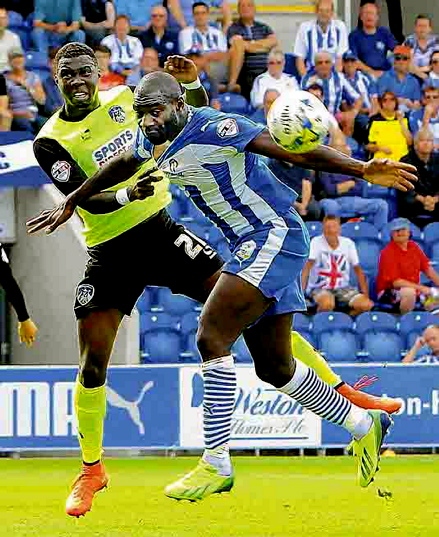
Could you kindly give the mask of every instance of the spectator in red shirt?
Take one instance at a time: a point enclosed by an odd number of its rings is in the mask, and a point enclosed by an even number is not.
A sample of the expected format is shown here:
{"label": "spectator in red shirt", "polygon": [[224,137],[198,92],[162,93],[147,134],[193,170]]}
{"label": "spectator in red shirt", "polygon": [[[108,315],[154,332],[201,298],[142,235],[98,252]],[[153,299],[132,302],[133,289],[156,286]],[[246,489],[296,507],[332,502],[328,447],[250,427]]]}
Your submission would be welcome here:
{"label": "spectator in red shirt", "polygon": [[107,46],[103,45],[97,45],[94,49],[95,55],[97,59],[100,71],[100,77],[98,86],[99,90],[107,90],[119,85],[125,84],[125,77],[121,74],[110,71],[109,67],[110,63],[111,55],[111,50]]}
{"label": "spectator in red shirt", "polygon": [[439,287],[439,275],[432,267],[428,258],[422,250],[410,237],[410,221],[404,218],[397,218],[390,224],[391,241],[380,253],[377,282],[377,291],[379,303],[391,304],[403,314],[413,310],[417,302],[423,303],[431,296],[436,294],[434,288],[420,284],[420,276],[422,271],[435,285]]}

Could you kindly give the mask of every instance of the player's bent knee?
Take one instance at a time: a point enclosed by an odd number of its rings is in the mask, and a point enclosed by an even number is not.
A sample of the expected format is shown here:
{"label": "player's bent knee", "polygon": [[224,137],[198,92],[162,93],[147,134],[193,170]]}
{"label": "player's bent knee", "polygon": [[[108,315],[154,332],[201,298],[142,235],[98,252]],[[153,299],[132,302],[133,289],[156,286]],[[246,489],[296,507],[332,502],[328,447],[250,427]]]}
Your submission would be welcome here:
{"label": "player's bent knee", "polygon": [[200,327],[197,333],[197,337],[196,341],[198,349],[203,360],[208,360],[229,355],[231,351],[231,345],[229,345],[222,339],[220,334],[215,330],[207,328]]}
{"label": "player's bent knee", "polygon": [[352,304],[352,308],[357,314],[367,312],[371,310],[374,304],[370,299],[362,295],[356,299]]}
{"label": "player's bent knee", "polygon": [[335,301],[333,296],[329,294],[325,293],[323,293],[314,298],[317,305],[319,311],[333,311],[335,307]]}
{"label": "player's bent knee", "polygon": [[92,388],[96,387],[101,386],[105,383],[107,370],[106,365],[103,361],[97,360],[92,360],[88,358],[80,368],[79,373],[79,379],[82,385],[87,388]]}

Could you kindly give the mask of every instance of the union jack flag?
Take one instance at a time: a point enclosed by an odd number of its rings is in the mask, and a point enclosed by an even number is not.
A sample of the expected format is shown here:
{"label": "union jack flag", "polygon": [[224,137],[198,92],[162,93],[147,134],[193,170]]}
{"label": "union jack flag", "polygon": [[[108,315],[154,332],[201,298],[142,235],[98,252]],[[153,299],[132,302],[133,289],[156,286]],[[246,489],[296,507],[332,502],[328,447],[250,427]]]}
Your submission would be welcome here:
{"label": "union jack flag", "polygon": [[316,287],[324,289],[336,289],[345,286],[345,282],[349,280],[349,276],[350,266],[344,254],[335,254],[327,252],[322,252],[321,257],[321,263],[318,269]]}

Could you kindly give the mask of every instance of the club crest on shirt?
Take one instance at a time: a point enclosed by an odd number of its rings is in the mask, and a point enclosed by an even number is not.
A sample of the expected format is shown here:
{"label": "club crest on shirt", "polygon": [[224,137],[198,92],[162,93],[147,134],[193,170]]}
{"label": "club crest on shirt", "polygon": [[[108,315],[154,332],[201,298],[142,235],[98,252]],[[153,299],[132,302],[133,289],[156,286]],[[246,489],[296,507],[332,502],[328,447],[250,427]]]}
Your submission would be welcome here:
{"label": "club crest on shirt", "polygon": [[255,241],[251,240],[243,243],[242,243],[238,249],[235,254],[235,257],[241,262],[245,261],[251,258],[252,255],[256,248],[256,244]]}
{"label": "club crest on shirt", "polygon": [[169,168],[171,173],[175,173],[178,167],[178,162],[177,160],[172,158],[169,162]]}
{"label": "club crest on shirt", "polygon": [[126,118],[126,116],[125,112],[122,107],[118,105],[115,105],[110,108],[109,107],[108,113],[111,119],[116,122],[119,123],[124,123]]}
{"label": "club crest on shirt", "polygon": [[54,163],[51,168],[51,174],[54,180],[61,182],[67,182],[70,176],[71,170],[71,165],[66,161],[59,160]]}
{"label": "club crest on shirt", "polygon": [[220,138],[231,137],[237,135],[239,131],[238,125],[235,119],[230,118],[222,120],[218,124],[217,129],[217,133]]}
{"label": "club crest on shirt", "polygon": [[92,299],[95,293],[95,289],[92,285],[88,284],[80,284],[77,288],[76,294],[76,298],[80,305],[84,306],[89,303]]}

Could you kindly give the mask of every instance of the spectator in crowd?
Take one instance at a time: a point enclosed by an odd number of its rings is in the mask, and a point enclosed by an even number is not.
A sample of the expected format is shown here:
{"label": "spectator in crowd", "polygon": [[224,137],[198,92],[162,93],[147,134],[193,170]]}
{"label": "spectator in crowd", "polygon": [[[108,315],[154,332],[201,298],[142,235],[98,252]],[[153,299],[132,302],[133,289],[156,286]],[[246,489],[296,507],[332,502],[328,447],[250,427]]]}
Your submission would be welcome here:
{"label": "spectator in crowd", "polygon": [[145,48],[142,57],[140,66],[141,70],[141,77],[149,73],[162,70],[159,63],[159,59],[157,51],[153,48]]}
{"label": "spectator in crowd", "polygon": [[268,55],[269,51],[277,45],[278,41],[272,29],[267,25],[261,22],[255,21],[255,7],[254,0],[238,0],[238,6],[239,20],[231,25],[228,30],[227,37],[230,47],[230,57],[228,91],[235,91],[240,90],[242,95],[248,99],[250,95],[251,88],[256,77],[264,72],[266,68]]}
{"label": "spectator in crowd", "polygon": [[409,219],[399,217],[393,220],[390,225],[391,239],[385,248],[381,251],[379,259],[377,281],[377,291],[379,303],[391,306],[399,313],[404,314],[413,310],[416,306],[420,306],[433,293],[432,288],[421,284],[420,279],[421,273],[425,274],[435,285],[439,287],[439,275],[432,267],[429,260],[417,243],[410,239],[411,232]]}
{"label": "spectator in crowd", "polygon": [[370,75],[360,70],[358,59],[354,52],[350,50],[343,54],[343,72],[347,80],[350,84],[362,97],[362,105],[359,116],[363,116],[363,126],[367,125],[368,120],[368,116],[372,115],[378,111],[377,87],[375,82]]}
{"label": "spectator in crowd", "polygon": [[[355,244],[350,238],[341,236],[341,227],[339,218],[334,216],[325,216],[323,220],[323,234],[311,239],[309,256],[302,273],[302,287],[307,290],[308,296],[316,303],[318,312],[331,311],[338,309],[348,310],[351,315],[355,315],[372,310],[373,302],[369,299],[367,279],[360,265],[358,254]],[[353,270],[358,282],[358,288],[350,285],[351,268]]]}
{"label": "spectator in crowd", "polygon": [[54,77],[54,60],[59,48],[49,48],[49,59],[50,75],[45,77],[42,82],[43,89],[46,96],[44,107],[40,107],[40,114],[47,119],[63,105],[63,100],[57,84],[56,83]]}
{"label": "spectator in crowd", "polygon": [[208,74],[207,69],[208,61],[205,55],[201,53],[199,49],[195,47],[195,49],[189,51],[186,56],[192,60],[195,64],[197,68],[200,81],[207,93],[208,94],[210,106],[220,111],[221,107],[220,102],[218,98],[218,86],[215,80]]}
{"label": "spectator in crowd", "polygon": [[411,49],[411,62],[410,71],[419,78],[423,80],[427,79],[431,67],[430,64],[430,58],[433,51],[439,47],[439,36],[432,34],[432,21],[429,15],[421,14],[417,16],[415,23],[414,34],[408,36],[403,44]]}
{"label": "spectator in crowd", "polygon": [[280,95],[279,91],[272,89],[267,89],[264,94],[263,101],[263,107],[255,110],[251,116],[251,118],[254,122],[266,125],[268,111],[273,103]]}
{"label": "spectator in crowd", "polygon": [[298,194],[297,200],[294,202],[294,206],[304,220],[308,220],[312,221],[319,220],[321,212],[320,205],[315,199],[312,192],[315,179],[315,175],[313,171],[296,166],[287,162],[274,159],[269,159],[267,165],[280,181],[286,184]]}
{"label": "spectator in crowd", "polygon": [[[326,216],[336,216],[345,218],[362,217],[367,221],[375,226],[380,230],[388,221],[388,205],[386,201],[382,199],[369,199],[363,197],[364,185],[364,181],[346,175],[323,172],[320,179],[325,196],[320,202],[323,211]],[[349,156],[351,155],[351,150],[344,140],[340,139],[332,141],[331,147]]]}
{"label": "spectator in crowd", "polygon": [[386,91],[391,91],[398,97],[399,109],[404,113],[420,107],[421,92],[420,85],[415,76],[409,73],[411,53],[409,47],[399,45],[394,48],[394,67],[383,74],[377,81],[378,89],[378,94],[381,95]]}
{"label": "spectator in crowd", "polygon": [[207,3],[202,1],[197,1],[192,6],[194,25],[188,26],[180,31],[179,36],[179,48],[181,54],[186,54],[191,50],[197,49],[205,58],[205,69],[214,80],[218,83],[224,83],[227,79],[228,72],[227,71],[229,52],[228,54],[227,40],[225,34],[219,29],[209,25],[209,7]]}
{"label": "spectator in crowd", "polygon": [[390,91],[386,91],[378,98],[379,108],[379,112],[370,118],[369,127],[366,145],[367,150],[377,158],[389,158],[393,160],[398,160],[403,156],[407,154],[409,146],[412,144],[412,136],[408,128],[408,121],[399,109],[398,99],[394,93]]}
{"label": "spectator in crowd", "polygon": [[439,150],[439,87],[428,86],[424,86],[422,93],[422,106],[420,109],[412,111],[409,116],[409,125],[410,131],[414,136],[422,127],[428,127],[432,132],[434,139],[434,149],[435,151]]}
{"label": "spectator in crowd", "polygon": [[7,29],[9,24],[8,13],[6,9],[0,7],[0,72],[3,72],[8,69],[8,55],[10,50],[22,49],[21,41],[18,35]]}
{"label": "spectator in crowd", "polygon": [[148,29],[149,19],[151,12],[153,6],[157,4],[157,0],[115,0],[115,7],[117,15],[125,15],[128,19],[130,23],[130,34],[135,37],[140,37],[140,34]]}
{"label": "spectator in crowd", "polygon": [[88,44],[93,47],[99,44],[114,26],[115,18],[115,9],[112,0],[81,0],[82,13],[81,22],[81,26],[85,33],[87,45]]}
{"label": "spectator in crowd", "polygon": [[126,83],[132,85],[136,85],[140,79],[140,63],[143,53],[143,47],[139,39],[136,37],[129,35],[130,29],[130,22],[128,17],[124,15],[118,15],[115,21],[114,32],[103,39],[101,44],[109,48],[111,53],[110,69],[114,72],[120,74],[126,78]]}
{"label": "spectator in crowd", "polygon": [[178,33],[169,30],[167,26],[168,20],[168,16],[166,8],[161,5],[156,5],[152,7],[151,12],[150,24],[147,30],[139,35],[139,38],[144,48],[154,48],[158,53],[160,67],[163,67],[165,62],[169,55],[179,54],[178,39]]}
{"label": "spectator in crowd", "polygon": [[[403,28],[402,11],[401,0],[386,0],[387,10],[389,15],[389,25],[391,34],[395,37],[397,43],[401,43],[404,41]],[[376,0],[360,0],[360,7],[366,4],[376,4]],[[360,18],[358,22],[358,27],[362,28],[363,24]]]}
{"label": "spectator in crowd", "polygon": [[121,74],[114,72],[110,70],[111,50],[107,46],[103,45],[98,45],[94,47],[95,55],[97,59],[99,67],[100,73],[100,77],[98,85],[99,90],[107,90],[119,85],[125,84],[125,78]]}
{"label": "spectator in crowd", "polygon": [[[328,114],[330,119],[329,132],[324,144],[328,145],[336,138],[341,137],[343,140],[345,136],[341,130],[337,121],[333,114],[331,114],[328,109]],[[323,86],[318,82],[314,82],[307,87],[305,90],[311,93],[324,103],[324,93]]]}
{"label": "spectator in crowd", "polygon": [[333,0],[318,0],[316,3],[316,19],[314,20],[301,23],[296,38],[294,49],[294,54],[296,57],[296,64],[299,75],[303,77],[314,65],[316,54],[321,51],[325,51],[330,53],[336,69],[341,72],[342,66],[341,58],[343,53],[348,49],[348,43],[347,30],[345,25],[342,21],[334,19],[334,5]]}
{"label": "spectator in crowd", "polygon": [[[194,24],[193,13],[192,8],[193,0],[167,0],[167,6],[171,14],[171,19],[178,25],[178,29],[182,29]],[[213,7],[217,8],[221,11],[222,19],[222,27],[224,32],[226,32],[232,21],[232,12],[228,0],[211,0],[209,3],[209,7]]]}
{"label": "spectator in crowd", "polygon": [[430,58],[430,70],[427,78],[423,84],[427,87],[432,87],[439,88],[439,50],[435,50],[432,54]]}
{"label": "spectator in crowd", "polygon": [[46,98],[41,82],[37,74],[33,72],[26,71],[24,54],[21,49],[9,51],[9,63],[12,69],[6,75],[6,82],[12,116],[12,130],[36,132],[38,125],[37,121],[38,113],[38,106],[43,106]]}
{"label": "spectator in crowd", "polygon": [[398,193],[398,214],[407,218],[416,225],[422,228],[432,222],[439,222],[439,153],[433,153],[434,141],[433,135],[429,129],[424,127],[416,134],[415,139],[414,146],[407,155],[402,158],[400,162],[405,162],[415,166],[417,170],[418,180],[414,185],[414,189],[409,192]]}
{"label": "spectator in crowd", "polygon": [[376,79],[391,68],[391,64],[388,58],[389,54],[393,51],[397,43],[395,39],[387,27],[378,26],[379,18],[378,7],[372,2],[366,2],[360,9],[360,19],[363,26],[352,31],[349,36],[349,47],[359,59],[359,65],[361,70],[367,73]]}
{"label": "spectator in crowd", "polygon": [[[343,73],[334,70],[331,55],[327,52],[323,51],[316,54],[315,62],[315,68],[303,78],[301,84],[303,89],[307,89],[310,85],[317,83],[323,87],[324,97],[323,101],[330,113],[334,115],[339,123],[342,125],[342,129],[347,135],[351,135],[353,131],[355,119],[361,109],[363,100],[361,96],[347,80]],[[341,105],[344,100],[352,103],[350,110],[341,112]]]}
{"label": "spectator in crowd", "polygon": [[9,107],[9,99],[7,91],[5,76],[0,73],[0,132],[4,132],[10,130],[12,118],[12,114]]}
{"label": "spectator in crowd", "polygon": [[273,48],[269,53],[267,61],[267,71],[258,76],[254,81],[250,96],[251,105],[255,108],[259,108],[263,107],[263,100],[265,93],[268,89],[274,89],[281,93],[284,91],[292,91],[300,89],[295,78],[283,72],[285,65],[285,56],[281,49],[277,48]]}
{"label": "spectator in crowd", "polygon": [[403,363],[425,363],[430,364],[435,363],[439,363],[439,325],[429,325],[423,332],[422,336],[418,337],[413,345],[402,360]]}
{"label": "spectator in crowd", "polygon": [[59,47],[68,42],[85,42],[85,34],[80,28],[80,23],[82,15],[81,8],[81,0],[63,0],[62,2],[58,0],[35,0],[33,40],[37,50],[47,54],[49,47]]}

